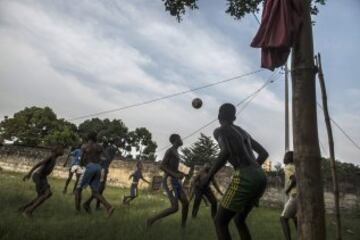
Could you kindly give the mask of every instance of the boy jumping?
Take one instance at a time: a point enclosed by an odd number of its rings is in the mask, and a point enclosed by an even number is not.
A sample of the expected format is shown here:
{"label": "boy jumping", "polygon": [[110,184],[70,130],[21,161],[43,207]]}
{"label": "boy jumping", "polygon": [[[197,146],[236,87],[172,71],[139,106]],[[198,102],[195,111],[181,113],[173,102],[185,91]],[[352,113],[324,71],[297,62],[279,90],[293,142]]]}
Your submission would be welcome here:
{"label": "boy jumping", "polygon": [[28,174],[23,177],[23,181],[30,179],[30,176],[35,184],[37,195],[37,197],[33,200],[19,209],[25,217],[32,217],[33,211],[37,208],[53,195],[51,191],[47,180],[47,176],[51,174],[55,166],[57,158],[63,154],[63,148],[57,148],[52,151],[50,156],[36,164],[30,171]]}
{"label": "boy jumping", "polygon": [[[233,218],[237,227],[241,240],[252,240],[251,236],[245,221],[252,208],[257,205],[260,198],[263,194],[265,190],[267,180],[261,166],[268,156],[267,151],[245,131],[241,128],[233,123],[236,118],[236,109],[234,105],[228,103],[222,105],[219,110],[218,118],[221,126],[214,131],[214,136],[218,143],[220,148],[220,152],[214,165],[209,172],[208,176],[201,185],[204,190],[218,171],[228,162],[233,166],[235,171],[231,182],[222,199],[215,218],[215,226],[218,240],[231,240],[228,225]],[[258,154],[257,159],[254,155],[253,150]]]}
{"label": "boy jumping", "polygon": [[164,210],[158,214],[152,217],[147,220],[147,226],[150,227],[154,222],[177,212],[179,208],[178,201],[180,201],[182,205],[182,225],[183,229],[186,225],[186,222],[188,213],[189,203],[187,199],[186,195],[182,187],[181,179],[186,175],[178,170],[179,166],[180,158],[178,152],[178,148],[183,145],[180,135],[176,134],[172,134],[169,139],[172,147],[167,150],[165,154],[162,162],[160,168],[165,174],[163,180],[163,187],[167,195],[171,205],[171,207]]}
{"label": "boy jumping", "polygon": [[141,161],[138,161],[136,165],[136,171],[129,176],[129,181],[132,177],[132,182],[130,190],[130,195],[128,196],[124,196],[123,200],[123,204],[128,204],[138,196],[138,184],[140,180],[142,180],[147,183],[149,184],[151,183],[144,178],[142,173],[143,165]]}

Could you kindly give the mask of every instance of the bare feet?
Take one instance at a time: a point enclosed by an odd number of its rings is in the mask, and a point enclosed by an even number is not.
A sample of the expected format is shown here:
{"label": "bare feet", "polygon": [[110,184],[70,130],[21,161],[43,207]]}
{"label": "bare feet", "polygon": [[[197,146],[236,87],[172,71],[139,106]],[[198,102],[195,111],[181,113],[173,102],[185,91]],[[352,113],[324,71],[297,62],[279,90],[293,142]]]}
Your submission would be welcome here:
{"label": "bare feet", "polygon": [[26,218],[31,219],[32,218],[32,214],[28,211],[25,211],[21,214]]}

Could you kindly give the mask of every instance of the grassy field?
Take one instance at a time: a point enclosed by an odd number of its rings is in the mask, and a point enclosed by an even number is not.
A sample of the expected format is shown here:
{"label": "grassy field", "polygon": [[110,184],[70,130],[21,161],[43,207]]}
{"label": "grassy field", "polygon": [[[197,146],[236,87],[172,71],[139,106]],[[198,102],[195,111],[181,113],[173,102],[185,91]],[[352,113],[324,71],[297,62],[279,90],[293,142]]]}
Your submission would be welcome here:
{"label": "grassy field", "polygon": [[[73,207],[74,202],[73,195],[60,193],[63,187],[64,180],[51,178],[50,183],[54,193],[53,197],[35,212],[33,219],[25,219],[15,210],[20,206],[34,197],[34,184],[30,181],[25,183],[21,181],[22,175],[11,173],[0,172],[0,239],[34,240],[71,239],[85,239],[90,240],[94,239],[149,240],[169,239],[173,240],[182,239],[190,240],[209,239],[215,239],[214,228],[210,219],[209,209],[202,206],[197,220],[189,219],[187,229],[183,232],[180,227],[180,215],[176,214],[157,223],[149,230],[145,230],[145,219],[169,205],[165,197],[160,194],[151,194],[145,191],[141,192],[139,197],[129,207],[121,204],[122,196],[129,190],[116,188],[107,188],[105,195],[117,209],[111,218],[106,218],[104,211],[95,211],[90,215],[84,213],[76,214]],[[248,221],[254,239],[278,240],[282,238],[280,226],[278,221],[280,210],[261,208],[257,208],[250,215]],[[352,240],[359,239],[360,231],[360,216],[344,216],[344,229],[349,229],[354,233],[344,232],[344,240]],[[328,219],[328,239],[334,239],[334,225]],[[238,239],[234,226],[232,225],[233,239]],[[85,191],[85,197],[89,195],[89,191]]]}

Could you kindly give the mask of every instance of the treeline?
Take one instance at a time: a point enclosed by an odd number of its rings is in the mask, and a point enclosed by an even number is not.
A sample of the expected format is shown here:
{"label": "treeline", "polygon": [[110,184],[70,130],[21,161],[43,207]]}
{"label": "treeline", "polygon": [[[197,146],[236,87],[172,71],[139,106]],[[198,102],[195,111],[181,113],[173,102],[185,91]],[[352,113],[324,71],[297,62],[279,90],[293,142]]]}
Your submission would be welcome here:
{"label": "treeline", "polygon": [[[339,184],[339,188],[341,193],[360,193],[360,167],[354,164],[336,161],[336,167],[338,180]],[[332,180],[330,160],[322,157],[322,174],[323,182],[325,190],[331,192],[333,191],[332,186]],[[274,170],[268,173],[268,175],[274,177],[271,179],[276,179],[271,182],[272,186],[280,187],[284,186],[284,172],[281,164],[276,164]]]}
{"label": "treeline", "polygon": [[152,134],[146,127],[139,127],[134,130],[130,130],[121,119],[116,119],[111,120],[95,118],[82,122],[78,126],[61,118],[58,118],[52,109],[48,107],[43,108],[34,106],[28,107],[14,114],[13,117],[6,117],[0,123],[0,144],[7,142],[16,145],[35,147],[51,147],[57,145],[68,147],[81,144],[82,140],[86,137],[89,132],[93,131],[97,132],[100,140],[105,139],[113,139],[121,144],[122,148],[123,157],[127,158],[152,160],[156,159],[155,153],[157,146],[156,142],[152,138]]}

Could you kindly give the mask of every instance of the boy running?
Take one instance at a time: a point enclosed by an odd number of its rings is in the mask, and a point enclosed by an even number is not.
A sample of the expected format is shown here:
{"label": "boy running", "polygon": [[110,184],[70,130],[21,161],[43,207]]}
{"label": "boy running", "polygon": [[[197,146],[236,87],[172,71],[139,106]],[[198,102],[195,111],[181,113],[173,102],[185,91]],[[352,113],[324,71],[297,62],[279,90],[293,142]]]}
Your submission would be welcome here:
{"label": "boy running", "polygon": [[109,217],[113,213],[114,209],[110,203],[99,193],[100,179],[101,172],[100,157],[103,151],[102,145],[97,144],[97,133],[91,132],[88,136],[88,142],[82,148],[81,166],[86,166],[85,170],[80,179],[79,184],[76,190],[75,195],[75,206],[77,211],[81,211],[80,210],[82,191],[87,185],[90,185],[92,193],[91,197],[86,201],[83,205],[84,210],[89,213],[91,212],[90,203],[94,198],[99,200],[105,207]]}
{"label": "boy running", "polygon": [[[195,196],[192,212],[192,218],[196,218],[201,202],[202,201],[204,197],[210,202],[211,206],[211,216],[214,218],[216,214],[217,210],[217,200],[213,192],[210,187],[211,186],[207,186],[204,190],[200,189],[200,185],[202,181],[206,178],[211,168],[210,164],[205,164],[204,166],[198,173],[194,178],[191,185],[191,196],[190,201]],[[215,189],[219,194],[223,195],[214,177],[211,181]]]}
{"label": "boy running", "polygon": [[164,210],[158,214],[152,217],[147,220],[147,226],[149,227],[155,222],[161,219],[177,212],[179,208],[178,201],[180,201],[182,205],[182,225],[183,229],[186,225],[186,221],[187,219],[189,202],[188,201],[185,193],[182,188],[181,179],[186,175],[178,170],[179,166],[180,158],[178,152],[178,148],[183,145],[180,135],[176,134],[172,134],[169,139],[172,147],[167,150],[165,154],[162,162],[160,168],[165,174],[163,178],[163,187],[167,195],[171,205],[171,207]]}
{"label": "boy running", "polygon": [[297,209],[297,195],[296,184],[295,171],[295,167],[293,159],[293,151],[287,151],[284,157],[284,161],[285,167],[284,166],[285,178],[285,194],[289,197],[285,205],[282,213],[280,219],[284,235],[287,240],[291,240],[291,233],[289,223],[289,219],[293,219],[296,228],[297,226],[297,221],[296,217]]}
{"label": "boy running", "polygon": [[37,197],[33,200],[19,209],[25,217],[32,217],[33,211],[37,208],[53,195],[51,191],[47,180],[47,176],[51,174],[55,166],[57,158],[63,154],[63,148],[57,148],[52,151],[50,156],[36,164],[30,171],[28,174],[23,177],[23,181],[30,179],[30,176],[35,184],[37,195]]}
{"label": "boy running", "polygon": [[124,196],[123,200],[123,204],[128,204],[138,196],[138,184],[140,180],[142,180],[147,183],[149,184],[151,183],[144,178],[142,173],[143,165],[139,160],[136,165],[136,171],[129,176],[129,181],[132,177],[132,182],[130,190],[130,195],[128,196]]}
{"label": "boy running", "polygon": [[[236,109],[234,105],[228,103],[222,105],[219,110],[218,118],[221,126],[214,131],[214,136],[218,143],[220,148],[220,152],[214,165],[209,172],[208,176],[201,185],[204,190],[218,171],[228,162],[233,166],[235,171],[231,182],[222,199],[215,218],[216,233],[219,240],[230,240],[231,238],[228,227],[231,220],[234,219],[237,228],[241,239],[246,240],[252,239],[245,221],[252,208],[257,205],[266,188],[266,177],[261,166],[268,156],[267,151],[245,131],[241,128],[233,124],[236,118]],[[257,159],[254,155],[253,150],[258,154]]]}
{"label": "boy running", "polygon": [[80,177],[82,173],[83,169],[80,165],[81,155],[81,146],[71,147],[71,151],[68,156],[63,166],[65,168],[70,158],[71,160],[71,164],[69,170],[69,174],[64,187],[63,193],[64,195],[67,191],[67,188],[72,178],[75,173],[76,178],[75,185],[74,183],[73,193],[74,193]]}

